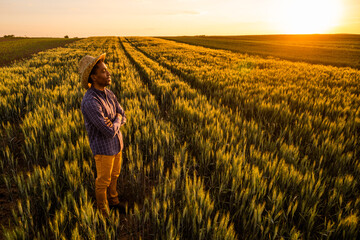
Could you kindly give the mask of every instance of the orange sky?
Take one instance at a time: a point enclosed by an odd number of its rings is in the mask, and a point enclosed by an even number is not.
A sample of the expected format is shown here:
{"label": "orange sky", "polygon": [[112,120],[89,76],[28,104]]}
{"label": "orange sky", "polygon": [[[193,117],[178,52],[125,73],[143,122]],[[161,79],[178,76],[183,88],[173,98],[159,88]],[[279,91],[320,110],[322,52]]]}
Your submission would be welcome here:
{"label": "orange sky", "polygon": [[0,0],[0,36],[11,34],[17,36],[40,37],[62,37],[66,35],[73,37],[104,36],[144,36],[197,35],[201,34],[210,35],[280,34],[293,33],[351,33],[360,34],[360,0],[225,0],[104,0],[100,1],[88,0]]}

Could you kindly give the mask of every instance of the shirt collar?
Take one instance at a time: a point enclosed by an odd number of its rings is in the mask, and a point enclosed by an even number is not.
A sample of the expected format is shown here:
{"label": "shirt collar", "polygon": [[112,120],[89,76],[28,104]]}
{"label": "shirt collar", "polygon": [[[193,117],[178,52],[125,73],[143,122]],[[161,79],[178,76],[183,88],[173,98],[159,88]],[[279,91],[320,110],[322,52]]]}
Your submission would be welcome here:
{"label": "shirt collar", "polygon": [[102,91],[98,89],[97,89],[92,85],[91,84],[91,89],[94,91],[99,94],[106,95],[106,88],[104,88],[104,91]]}

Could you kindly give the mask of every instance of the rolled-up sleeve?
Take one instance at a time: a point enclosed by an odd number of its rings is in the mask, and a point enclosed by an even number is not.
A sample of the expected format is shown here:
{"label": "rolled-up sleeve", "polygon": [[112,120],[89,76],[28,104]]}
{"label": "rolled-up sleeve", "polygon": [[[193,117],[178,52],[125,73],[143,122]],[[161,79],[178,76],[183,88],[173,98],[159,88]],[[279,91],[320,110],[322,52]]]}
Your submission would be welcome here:
{"label": "rolled-up sleeve", "polygon": [[103,134],[107,137],[109,137],[113,138],[119,130],[121,125],[120,119],[116,118],[114,122],[112,127],[107,126],[105,122],[105,117],[100,104],[96,99],[91,99],[90,101],[86,101],[84,104],[84,108],[82,108],[82,112],[93,125]]}

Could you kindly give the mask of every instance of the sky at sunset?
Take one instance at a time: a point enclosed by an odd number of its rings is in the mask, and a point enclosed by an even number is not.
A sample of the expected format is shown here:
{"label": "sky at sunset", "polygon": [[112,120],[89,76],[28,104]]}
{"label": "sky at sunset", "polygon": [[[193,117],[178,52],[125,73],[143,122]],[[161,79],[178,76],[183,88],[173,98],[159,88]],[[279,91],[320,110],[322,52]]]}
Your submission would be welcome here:
{"label": "sky at sunset", "polygon": [[11,34],[16,36],[39,37],[62,37],[66,35],[71,37],[108,36],[167,36],[190,35],[233,35],[319,33],[349,33],[360,34],[360,0],[238,0],[96,0],[0,0],[0,36]]}

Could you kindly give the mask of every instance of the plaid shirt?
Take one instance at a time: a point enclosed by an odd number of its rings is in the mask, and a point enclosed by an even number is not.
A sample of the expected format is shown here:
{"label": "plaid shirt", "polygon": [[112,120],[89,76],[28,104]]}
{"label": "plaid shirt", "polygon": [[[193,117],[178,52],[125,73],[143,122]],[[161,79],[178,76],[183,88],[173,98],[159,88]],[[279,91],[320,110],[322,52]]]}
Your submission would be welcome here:
{"label": "plaid shirt", "polygon": [[[87,90],[81,102],[81,111],[82,111],[91,149],[94,155],[100,154],[101,155],[115,155],[123,149],[123,140],[120,128],[124,123],[126,116],[116,97],[112,91],[106,88],[102,91],[97,89],[92,86],[92,87]],[[105,117],[109,118],[113,124],[113,127],[108,127],[105,122]],[[116,116],[119,112],[123,117],[121,121]]]}

